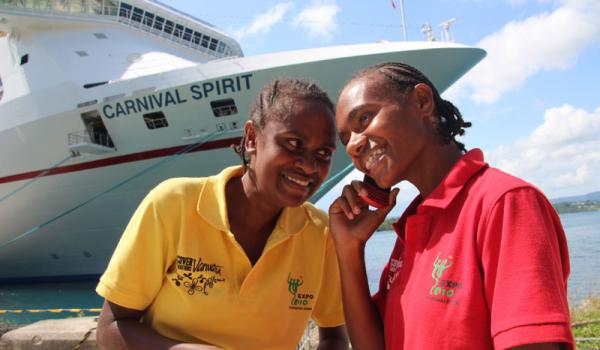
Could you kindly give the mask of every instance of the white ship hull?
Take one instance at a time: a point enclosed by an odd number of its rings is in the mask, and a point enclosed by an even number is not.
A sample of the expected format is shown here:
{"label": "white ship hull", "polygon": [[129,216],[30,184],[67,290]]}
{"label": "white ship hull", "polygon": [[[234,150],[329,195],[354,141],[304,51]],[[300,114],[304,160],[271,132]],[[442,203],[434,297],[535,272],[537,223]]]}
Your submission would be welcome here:
{"label": "white ship hull", "polygon": [[[162,180],[172,177],[212,175],[223,168],[241,162],[228,145],[238,142],[251,102],[259,89],[268,81],[279,75],[312,78],[334,98],[353,72],[372,64],[387,61],[402,61],[420,68],[429,76],[440,91],[444,90],[481,59],[484,54],[481,50],[448,43],[379,43],[309,50],[251,57],[231,58],[125,79],[86,89],[64,82],[43,88],[44,93],[32,92],[0,103],[0,218],[0,282],[31,281],[95,277],[103,271],[128,220],[138,204],[148,191]],[[68,145],[69,133],[84,129],[82,115],[98,112],[114,144],[103,147],[88,141]],[[211,101],[234,100],[238,113],[216,117]],[[169,126],[150,129],[142,116],[158,111],[165,115]],[[338,146],[331,175],[338,173],[351,164],[349,159]],[[10,85],[5,83],[5,97],[10,94]]]}

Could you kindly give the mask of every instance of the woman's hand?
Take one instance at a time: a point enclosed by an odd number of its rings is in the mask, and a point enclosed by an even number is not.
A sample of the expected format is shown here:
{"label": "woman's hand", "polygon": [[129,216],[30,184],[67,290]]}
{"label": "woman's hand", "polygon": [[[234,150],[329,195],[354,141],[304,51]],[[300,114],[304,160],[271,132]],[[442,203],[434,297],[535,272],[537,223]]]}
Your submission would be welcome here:
{"label": "woman's hand", "polygon": [[395,205],[397,195],[400,189],[394,188],[390,194],[388,205],[382,209],[370,210],[368,205],[359,197],[368,195],[362,181],[354,180],[351,184],[345,186],[340,197],[335,200],[329,208],[330,228],[336,246],[348,244],[355,244],[364,245],[366,242],[384,220],[387,215]]}

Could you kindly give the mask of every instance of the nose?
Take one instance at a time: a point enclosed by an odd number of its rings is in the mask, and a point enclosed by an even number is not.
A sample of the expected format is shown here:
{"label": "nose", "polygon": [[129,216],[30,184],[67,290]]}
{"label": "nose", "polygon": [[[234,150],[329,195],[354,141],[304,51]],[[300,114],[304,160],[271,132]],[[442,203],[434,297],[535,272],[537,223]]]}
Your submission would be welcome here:
{"label": "nose", "polygon": [[295,165],[302,170],[305,174],[310,174],[315,172],[317,168],[317,162],[316,157],[309,152],[304,152],[300,155],[299,155],[295,161]]}
{"label": "nose", "polygon": [[366,143],[367,138],[360,133],[352,132],[350,136],[350,138],[346,146],[346,152],[352,157],[358,157],[362,151],[364,146]]}

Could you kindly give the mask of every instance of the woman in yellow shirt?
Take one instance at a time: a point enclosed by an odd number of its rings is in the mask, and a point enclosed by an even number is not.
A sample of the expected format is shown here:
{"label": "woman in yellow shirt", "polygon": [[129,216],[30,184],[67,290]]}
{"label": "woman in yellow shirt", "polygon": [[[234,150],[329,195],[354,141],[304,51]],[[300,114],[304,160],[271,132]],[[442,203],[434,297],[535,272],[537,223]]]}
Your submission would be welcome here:
{"label": "woman in yellow shirt", "polygon": [[345,331],[336,258],[327,227],[327,215],[306,201],[319,187],[328,174],[336,137],[333,106],[327,94],[313,83],[296,79],[278,79],[266,85],[255,100],[238,151],[245,165],[224,169],[219,175],[202,178],[183,178],[167,180],[151,191],[135,212],[96,290],[105,300],[98,324],[97,339],[102,349],[294,349],[311,317],[320,328],[320,349],[347,349],[348,343]]}

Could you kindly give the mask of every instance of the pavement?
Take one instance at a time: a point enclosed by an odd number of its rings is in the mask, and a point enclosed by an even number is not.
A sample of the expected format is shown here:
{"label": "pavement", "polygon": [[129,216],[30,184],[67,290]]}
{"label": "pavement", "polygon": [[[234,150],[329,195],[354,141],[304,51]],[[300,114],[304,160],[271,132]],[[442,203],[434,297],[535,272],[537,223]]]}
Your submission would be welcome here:
{"label": "pavement", "polygon": [[95,327],[97,326],[96,317],[74,317],[74,318],[43,320],[8,332],[3,335],[0,340],[0,350],[71,350],[75,349],[84,350],[98,350],[99,348],[96,343],[96,336]]}

